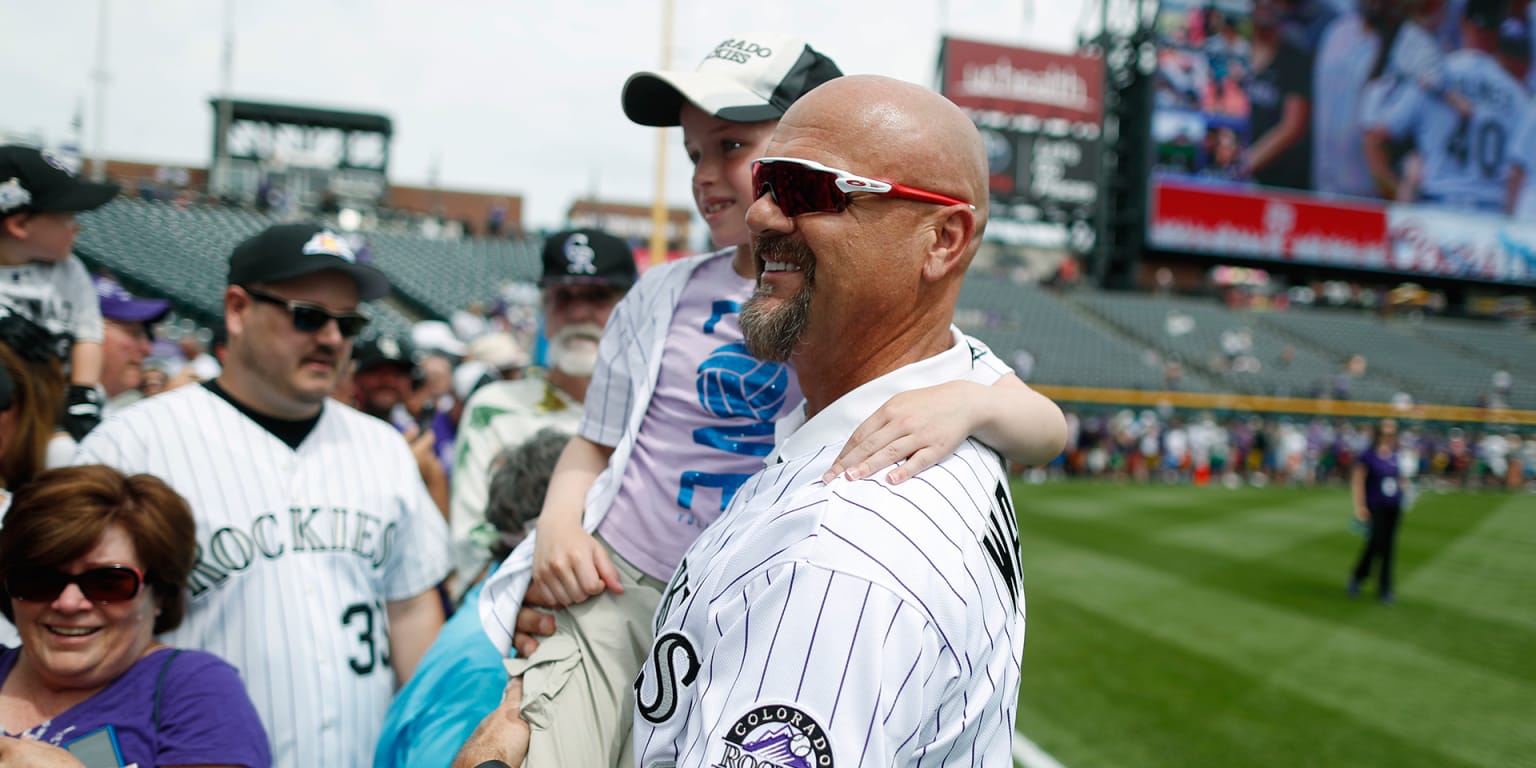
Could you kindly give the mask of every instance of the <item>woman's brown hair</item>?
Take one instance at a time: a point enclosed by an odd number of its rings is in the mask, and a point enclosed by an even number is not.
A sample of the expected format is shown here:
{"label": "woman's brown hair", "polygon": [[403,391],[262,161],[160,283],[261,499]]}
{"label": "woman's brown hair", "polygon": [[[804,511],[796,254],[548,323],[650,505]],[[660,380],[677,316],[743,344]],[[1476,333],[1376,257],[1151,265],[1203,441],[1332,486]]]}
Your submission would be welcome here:
{"label": "woman's brown hair", "polygon": [[[195,524],[187,502],[159,478],[145,474],[127,476],[105,465],[88,465],[45,471],[17,492],[0,530],[0,562],[5,569],[34,568],[58,568],[92,550],[110,525],[119,524],[127,531],[142,566],[147,587],[152,588],[160,611],[153,630],[157,635],[179,626],[185,611],[188,580],[196,559]],[[0,610],[8,620],[14,617],[10,599],[0,600]]]}
{"label": "woman's brown hair", "polygon": [[4,365],[14,387],[12,409],[8,417],[14,420],[14,431],[0,440],[0,482],[6,488],[15,489],[25,484],[44,468],[48,443],[57,430],[58,418],[62,411],[66,384],[59,362],[55,359],[44,362],[27,359],[4,344],[0,344],[0,364]]}

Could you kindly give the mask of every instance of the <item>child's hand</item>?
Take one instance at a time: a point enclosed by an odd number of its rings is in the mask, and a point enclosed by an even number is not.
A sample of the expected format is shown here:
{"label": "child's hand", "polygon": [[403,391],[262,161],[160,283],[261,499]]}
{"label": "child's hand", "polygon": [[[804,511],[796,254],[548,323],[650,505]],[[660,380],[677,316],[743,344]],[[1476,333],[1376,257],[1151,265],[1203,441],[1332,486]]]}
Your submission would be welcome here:
{"label": "child's hand", "polygon": [[972,419],[966,417],[963,408],[968,404],[966,388],[985,387],[971,382],[953,381],[944,384],[897,394],[860,425],[850,437],[832,466],[822,478],[825,483],[842,474],[852,481],[869,476],[874,470],[905,459],[905,463],[892,469],[885,478],[894,485],[914,476],[951,453],[964,441],[971,430]]}
{"label": "child's hand", "polygon": [[563,607],[582,602],[608,589],[617,593],[623,592],[616,569],[605,547],[578,525],[561,525],[549,516],[541,516],[535,547],[530,593],[537,593],[542,600]]}

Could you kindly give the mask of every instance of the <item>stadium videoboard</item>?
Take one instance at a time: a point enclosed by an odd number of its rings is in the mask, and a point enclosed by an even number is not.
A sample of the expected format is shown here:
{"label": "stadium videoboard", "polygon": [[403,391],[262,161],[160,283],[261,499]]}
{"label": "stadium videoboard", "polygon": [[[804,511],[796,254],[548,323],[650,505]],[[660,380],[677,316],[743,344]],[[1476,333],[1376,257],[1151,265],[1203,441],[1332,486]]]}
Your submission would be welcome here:
{"label": "stadium videoboard", "polygon": [[991,197],[1000,218],[1017,217],[1019,211],[1030,211],[1030,217],[1062,222],[1092,218],[1099,195],[1100,148],[1099,141],[1103,116],[1103,61],[1095,55],[1057,53],[947,37],[940,44],[940,91],[970,115],[983,135],[988,153]]}
{"label": "stadium videoboard", "polygon": [[1472,0],[1406,3],[1387,0],[1293,3],[1280,0],[1163,0],[1157,21],[1158,51],[1151,139],[1155,148],[1149,192],[1148,240],[1154,248],[1198,254],[1283,261],[1413,275],[1536,286],[1536,107],[1532,107],[1531,28],[1526,19],[1498,16],[1505,4]]}

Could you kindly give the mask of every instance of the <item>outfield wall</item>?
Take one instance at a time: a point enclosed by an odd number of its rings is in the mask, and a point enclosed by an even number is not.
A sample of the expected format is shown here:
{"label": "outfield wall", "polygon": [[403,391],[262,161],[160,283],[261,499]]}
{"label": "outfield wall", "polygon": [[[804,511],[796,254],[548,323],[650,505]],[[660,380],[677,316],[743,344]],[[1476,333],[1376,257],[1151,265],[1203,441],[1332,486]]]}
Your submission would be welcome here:
{"label": "outfield wall", "polygon": [[1536,411],[1419,404],[1400,406],[1394,403],[1247,395],[1224,393],[1203,393],[1102,388],[1054,385],[1039,385],[1032,388],[1060,403],[1087,403],[1130,406],[1168,406],[1199,410],[1242,411],[1367,418],[1391,417],[1437,421],[1536,426]]}

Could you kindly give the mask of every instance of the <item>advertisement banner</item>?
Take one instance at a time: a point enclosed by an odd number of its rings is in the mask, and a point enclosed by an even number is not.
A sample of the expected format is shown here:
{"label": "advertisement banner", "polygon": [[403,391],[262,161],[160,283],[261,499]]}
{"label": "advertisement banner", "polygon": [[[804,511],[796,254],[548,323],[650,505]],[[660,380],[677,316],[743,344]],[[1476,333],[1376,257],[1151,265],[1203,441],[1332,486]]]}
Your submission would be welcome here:
{"label": "advertisement banner", "polygon": [[1044,120],[1061,120],[1098,126],[1102,121],[1104,72],[1102,59],[1096,56],[1052,53],[1022,48],[946,37],[941,42],[941,92],[956,104],[969,110],[1031,116]]}
{"label": "advertisement banner", "polygon": [[1098,142],[1071,137],[1056,137],[1005,129],[982,128],[981,132],[987,148],[989,165],[989,185],[994,203],[1009,206],[1028,206],[1038,209],[1045,219],[1055,220],[1085,217],[1092,213],[1098,197],[1098,178],[1100,159]]}
{"label": "advertisement banner", "polygon": [[1518,221],[1506,218],[1451,213],[1431,207],[1394,205],[1389,208],[1388,225],[1392,246],[1390,269],[1397,271],[1482,281],[1536,285],[1536,222]]}
{"label": "advertisement banner", "polygon": [[1344,205],[1316,202],[1304,196],[1267,194],[1234,187],[1208,186],[1160,179],[1152,189],[1149,240],[1157,248],[1243,257],[1326,264],[1355,269],[1390,270],[1387,214],[1382,205]]}
{"label": "advertisement banner", "polygon": [[1477,281],[1536,285],[1536,223],[1498,216],[1455,212],[1431,206],[1328,202],[1304,195],[1250,190],[1235,186],[1205,184],[1158,178],[1152,187],[1149,238],[1152,247],[1168,250],[1331,266],[1342,268]]}
{"label": "advertisement banner", "polygon": [[1000,218],[1064,222],[1093,217],[1099,195],[1100,137],[1103,114],[1103,61],[1099,56],[1062,54],[946,37],[941,42],[941,92],[970,115],[982,132],[988,155],[991,196]]}

